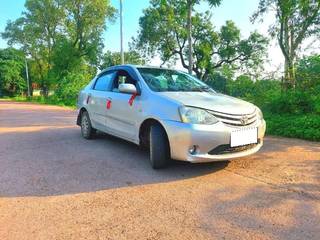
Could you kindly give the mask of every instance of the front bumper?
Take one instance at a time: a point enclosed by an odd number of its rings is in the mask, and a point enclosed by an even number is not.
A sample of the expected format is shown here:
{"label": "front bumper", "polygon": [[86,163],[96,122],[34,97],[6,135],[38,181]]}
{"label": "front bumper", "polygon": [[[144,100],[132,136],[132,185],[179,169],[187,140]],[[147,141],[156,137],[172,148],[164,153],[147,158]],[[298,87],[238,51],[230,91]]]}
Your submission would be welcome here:
{"label": "front bumper", "polygon": [[[161,121],[167,133],[170,145],[171,157],[177,160],[187,161],[195,163],[200,162],[204,162],[223,161],[246,156],[256,153],[263,145],[263,140],[266,128],[266,124],[264,120],[260,120],[250,127],[258,127],[258,143],[243,150],[233,152],[231,151],[223,151],[219,153],[213,153],[212,149],[216,149],[222,146],[226,146],[230,144],[231,132],[237,128],[228,126],[220,122],[213,125],[201,125],[189,124],[173,121]],[[192,154],[189,153],[189,148],[195,145],[198,146],[196,153]]]}

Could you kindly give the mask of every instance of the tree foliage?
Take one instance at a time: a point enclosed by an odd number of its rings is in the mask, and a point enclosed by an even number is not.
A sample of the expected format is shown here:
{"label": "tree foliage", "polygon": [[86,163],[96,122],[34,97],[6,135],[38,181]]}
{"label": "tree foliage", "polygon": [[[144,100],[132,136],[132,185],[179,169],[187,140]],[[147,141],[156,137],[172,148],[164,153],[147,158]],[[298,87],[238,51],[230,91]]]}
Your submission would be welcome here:
{"label": "tree foliage", "polygon": [[84,68],[80,66],[80,69],[84,69],[92,71],[98,64],[101,51],[103,47],[102,34],[106,26],[104,20],[113,18],[115,12],[114,8],[110,6],[109,0],[26,0],[25,6],[26,10],[21,17],[14,21],[8,23],[4,33],[2,33],[2,37],[8,40],[8,44],[20,46],[31,59],[33,65],[31,68],[34,75],[34,79],[41,87],[45,95],[47,94],[49,89],[58,86],[56,79],[61,79],[71,72],[79,70],[74,67],[80,64],[87,64],[89,67]]}
{"label": "tree foliage", "polygon": [[269,11],[274,11],[276,17],[276,21],[270,28],[271,35],[277,37],[278,42],[285,59],[285,67],[284,71],[285,83],[285,88],[295,87],[296,83],[296,76],[295,65],[297,56],[297,52],[301,46],[303,40],[315,34],[320,34],[320,0],[260,0],[259,7],[255,14],[253,16],[253,20],[257,19],[260,16],[262,16]]}
{"label": "tree foliage", "polygon": [[[306,57],[305,57],[299,60],[297,64],[297,87],[301,89],[305,88],[306,89],[312,89],[316,90],[320,92],[320,54],[316,54],[318,55],[314,55]],[[320,107],[320,102],[319,105]]]}
{"label": "tree foliage", "polygon": [[[102,56],[101,61],[99,68],[102,70],[106,68],[111,66],[120,65],[121,63],[121,59],[120,52],[114,52],[108,51]],[[124,52],[124,56],[127,64],[142,65],[146,64],[145,63],[145,61],[139,54],[139,53],[133,50],[132,51]]]}
{"label": "tree foliage", "polygon": [[[267,40],[257,32],[253,32],[247,39],[241,39],[240,35],[240,31],[232,21],[227,21],[225,25],[218,31],[215,30],[210,20],[211,16],[209,12],[197,13],[192,17],[193,32],[194,38],[193,37],[194,61],[193,70],[199,78],[206,80],[211,73],[225,64],[232,64],[239,68],[244,66],[251,67],[257,67],[261,62],[267,44]],[[181,64],[184,68],[188,69],[188,52],[189,50],[187,45],[188,37],[187,25],[188,25],[186,16],[187,12],[186,6],[180,1],[174,1],[172,4],[166,3],[159,4],[158,1],[153,1],[150,7],[144,10],[144,14],[140,19],[140,30],[138,36],[135,40],[136,46],[145,56],[158,54],[164,63],[180,60]]]}
{"label": "tree foliage", "polygon": [[[189,47],[188,58],[189,62],[188,65],[189,65],[188,69],[190,74],[192,74],[193,70],[193,42],[192,37],[193,39],[192,30],[192,14],[195,5],[200,3],[200,0],[187,0],[186,5],[187,3],[187,20],[188,38],[188,49]],[[207,0],[207,1],[211,7],[220,5],[221,1],[222,0]]]}
{"label": "tree foliage", "polygon": [[12,48],[5,49],[0,49],[0,92],[11,95],[23,93],[26,89],[27,85],[24,76],[24,68],[25,64],[24,61],[25,57],[23,52]]}

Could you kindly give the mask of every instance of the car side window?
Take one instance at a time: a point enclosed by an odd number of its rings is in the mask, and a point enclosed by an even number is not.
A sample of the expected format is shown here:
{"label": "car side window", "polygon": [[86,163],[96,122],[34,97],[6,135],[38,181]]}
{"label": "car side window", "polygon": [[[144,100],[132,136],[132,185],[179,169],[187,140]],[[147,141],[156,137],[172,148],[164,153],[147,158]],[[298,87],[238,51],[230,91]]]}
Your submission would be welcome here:
{"label": "car side window", "polygon": [[99,91],[109,91],[111,89],[112,81],[114,77],[114,72],[110,72],[112,73],[108,73],[104,74],[97,79],[93,89]]}
{"label": "car side window", "polygon": [[129,73],[127,71],[123,70],[119,70],[118,72],[117,70],[117,74],[114,80],[113,87],[112,91],[115,92],[119,92],[118,88],[120,84],[125,83],[127,83],[135,85],[137,88],[137,81],[131,77]]}

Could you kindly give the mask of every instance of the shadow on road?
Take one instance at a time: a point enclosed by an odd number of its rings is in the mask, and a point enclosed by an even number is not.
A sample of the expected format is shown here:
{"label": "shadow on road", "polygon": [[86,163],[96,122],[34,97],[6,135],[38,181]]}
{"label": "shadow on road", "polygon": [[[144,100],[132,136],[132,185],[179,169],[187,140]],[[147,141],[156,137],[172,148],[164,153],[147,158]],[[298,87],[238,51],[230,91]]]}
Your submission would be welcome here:
{"label": "shadow on road", "polygon": [[148,153],[135,145],[120,139],[101,133],[93,140],[83,140],[80,134],[80,130],[76,127],[57,128],[53,127],[37,128],[28,131],[0,133],[0,162],[1,166],[0,185],[0,197],[47,196],[89,192],[122,187],[173,181],[191,178],[215,172],[226,167],[229,162],[224,162],[205,164],[191,164],[174,160],[169,168],[161,170],[153,170],[149,164]]}

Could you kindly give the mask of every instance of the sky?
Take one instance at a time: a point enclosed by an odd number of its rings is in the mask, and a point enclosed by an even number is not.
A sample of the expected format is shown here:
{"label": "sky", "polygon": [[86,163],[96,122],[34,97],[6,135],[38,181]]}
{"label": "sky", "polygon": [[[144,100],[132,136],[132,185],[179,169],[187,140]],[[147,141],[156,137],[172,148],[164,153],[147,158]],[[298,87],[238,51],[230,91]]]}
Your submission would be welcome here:
{"label": "sky", "polygon": [[[241,31],[242,37],[247,37],[252,31],[256,30],[262,34],[267,35],[268,27],[274,19],[271,15],[265,17],[263,23],[258,23],[252,24],[250,21],[250,17],[255,10],[257,9],[259,0],[223,0],[221,5],[218,7],[210,9],[212,13],[212,21],[214,25],[218,29],[224,24],[226,20],[233,20]],[[143,10],[149,6],[149,0],[123,0],[124,32],[124,49],[128,51],[128,44],[132,38],[136,36],[139,28],[139,17],[143,15]],[[6,24],[8,20],[14,20],[19,17],[24,9],[24,4],[25,0],[0,0],[0,32],[4,31]],[[106,46],[104,50],[119,51],[120,47],[119,23],[119,19],[113,23],[107,23],[107,30],[103,34]],[[272,41],[269,47],[268,56],[269,63],[265,67],[272,71],[278,67],[283,61],[283,57],[280,50],[275,41]],[[209,9],[209,6],[203,1],[197,8],[197,11],[204,11]],[[111,4],[116,8],[119,9],[119,0],[111,0]],[[6,41],[0,38],[0,48],[4,48],[7,47]],[[150,64],[155,65],[161,64],[160,63],[159,59],[154,59]]]}
{"label": "sky", "polygon": [[[223,25],[226,20],[233,19],[240,28],[244,36],[250,35],[248,34],[255,29],[249,21],[249,17],[257,8],[258,4],[258,0],[223,0],[222,5],[217,8],[211,8],[213,15],[212,19],[215,25],[215,26],[219,27]],[[143,10],[149,6],[149,0],[123,0],[123,9],[124,31],[125,48],[128,48],[128,43],[132,37],[136,35],[139,28],[139,17],[143,15]],[[108,24],[108,28],[105,34],[104,34],[106,41],[107,48],[110,50],[119,51],[119,18],[113,25]],[[209,9],[209,6],[206,4],[202,4],[196,8],[199,11],[204,11]],[[119,0],[111,0],[112,5],[119,10]],[[241,10],[239,13],[239,8]]]}

